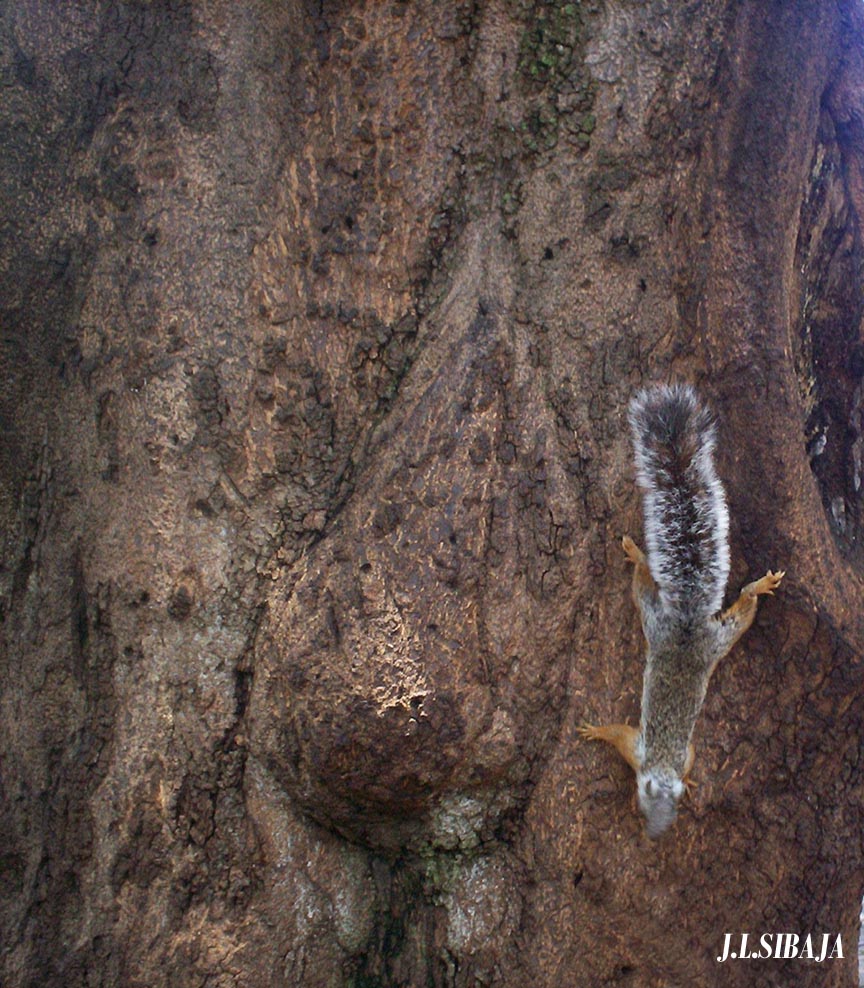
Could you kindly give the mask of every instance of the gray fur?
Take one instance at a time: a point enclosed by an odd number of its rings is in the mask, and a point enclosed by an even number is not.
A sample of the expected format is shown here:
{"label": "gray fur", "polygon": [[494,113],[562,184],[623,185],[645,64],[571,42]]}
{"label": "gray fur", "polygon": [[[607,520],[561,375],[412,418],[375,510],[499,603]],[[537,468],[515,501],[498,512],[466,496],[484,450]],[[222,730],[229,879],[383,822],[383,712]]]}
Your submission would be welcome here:
{"label": "gray fur", "polygon": [[637,780],[640,807],[646,818],[648,836],[657,838],[674,822],[684,787],[682,779],[693,728],[704,698],[717,647],[712,619],[722,605],[729,570],[728,515],[724,491],[714,468],[713,453],[716,443],[716,424],[689,385],[682,384],[644,389],[631,401],[629,419],[633,435],[638,481],[642,490],[647,561],[657,592],[641,592],[638,603],[649,651],[643,684],[639,769]]}
{"label": "gray fur", "polygon": [[657,838],[673,824],[693,760],[691,739],[712,673],[717,663],[753,623],[759,595],[774,593],[786,573],[770,571],[742,589],[734,605],[719,614],[729,573],[728,514],[723,489],[714,467],[713,453],[717,439],[715,422],[689,385],[656,386],[642,391],[631,401],[630,412],[638,480],[644,494],[646,554],[626,535],[621,546],[633,565],[633,590],[647,644],[639,730],[620,723],[598,728],[588,724],[579,730],[586,738],[611,742],[636,772],[638,797],[649,837]]}
{"label": "gray fur", "polygon": [[644,494],[644,517],[647,557],[652,575],[658,586],[662,610],[697,621],[715,614],[721,607],[729,572],[728,515],[724,491],[714,467],[713,454],[716,443],[716,427],[712,416],[699,402],[693,389],[687,384],[651,387],[638,393],[630,403],[629,419],[634,441],[637,478]]}

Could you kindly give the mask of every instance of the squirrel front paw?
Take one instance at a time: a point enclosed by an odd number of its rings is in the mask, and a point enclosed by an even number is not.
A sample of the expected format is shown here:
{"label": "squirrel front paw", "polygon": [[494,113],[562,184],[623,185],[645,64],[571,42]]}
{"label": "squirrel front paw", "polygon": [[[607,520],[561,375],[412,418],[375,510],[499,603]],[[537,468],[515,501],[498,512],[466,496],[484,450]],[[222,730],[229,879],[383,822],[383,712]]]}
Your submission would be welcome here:
{"label": "squirrel front paw", "polygon": [[605,740],[602,730],[603,729],[589,724],[583,724],[578,727],[577,730],[580,736],[587,740]]}
{"label": "squirrel front paw", "polygon": [[595,726],[588,724],[583,724],[578,728],[578,732],[583,738],[593,741],[604,741],[614,746],[621,756],[634,771],[639,771],[639,760],[637,746],[639,735],[638,729],[625,724],[615,724],[600,726]]}

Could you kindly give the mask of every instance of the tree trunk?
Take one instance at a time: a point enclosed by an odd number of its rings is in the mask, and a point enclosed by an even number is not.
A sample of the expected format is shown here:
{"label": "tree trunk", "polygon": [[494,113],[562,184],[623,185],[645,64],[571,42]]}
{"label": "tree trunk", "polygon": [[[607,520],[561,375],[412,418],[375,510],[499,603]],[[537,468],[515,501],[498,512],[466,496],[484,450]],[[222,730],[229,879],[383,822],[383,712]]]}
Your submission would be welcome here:
{"label": "tree trunk", "polygon": [[[852,985],[864,867],[863,722],[864,469],[864,15],[858,0],[553,3],[536,0],[67,4],[33,0],[2,7],[2,353],[0,501],[3,534],[0,981],[7,986],[339,986]],[[619,537],[642,531],[624,410],[643,382],[691,380],[720,418],[718,461],[732,515],[732,591],[769,568],[788,570],[783,585],[714,676],[696,731],[696,788],[668,836],[649,842],[635,806],[633,775],[609,750],[578,739],[580,723],[638,719],[644,650]],[[843,960],[716,960],[742,934],[842,935]]]}

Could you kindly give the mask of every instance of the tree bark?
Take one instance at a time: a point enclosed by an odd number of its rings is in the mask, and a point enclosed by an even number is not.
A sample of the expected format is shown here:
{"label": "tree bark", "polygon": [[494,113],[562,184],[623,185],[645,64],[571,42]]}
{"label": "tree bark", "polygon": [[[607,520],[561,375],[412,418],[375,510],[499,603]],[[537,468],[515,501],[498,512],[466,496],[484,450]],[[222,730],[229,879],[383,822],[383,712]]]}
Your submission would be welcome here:
{"label": "tree bark", "polygon": [[[30,0],[0,9],[2,104],[0,491],[2,534],[0,981],[11,986],[317,986],[852,985],[863,878],[864,468],[864,15],[857,0],[554,3],[531,0],[65,5]],[[731,508],[732,592],[770,567],[788,574],[714,678],[696,730],[696,788],[664,840],[646,839],[629,770],[608,750],[579,740],[581,722],[637,721],[644,650],[619,538],[642,530],[624,410],[640,384],[689,379],[720,417],[719,465]],[[719,961],[726,933],[842,935],[843,959]]]}

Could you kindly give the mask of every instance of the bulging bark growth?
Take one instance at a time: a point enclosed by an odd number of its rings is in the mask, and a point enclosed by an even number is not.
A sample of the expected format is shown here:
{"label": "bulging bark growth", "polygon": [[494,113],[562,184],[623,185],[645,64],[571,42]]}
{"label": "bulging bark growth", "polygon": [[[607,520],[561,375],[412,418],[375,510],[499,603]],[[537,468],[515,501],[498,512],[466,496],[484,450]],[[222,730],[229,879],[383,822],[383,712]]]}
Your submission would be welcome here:
{"label": "bulging bark growth", "polygon": [[[69,6],[27,0],[1,11],[2,147],[0,562],[0,792],[0,980],[9,985],[467,986],[853,984],[862,854],[862,338],[864,16],[856,2],[561,3],[505,0]],[[693,381],[719,416],[718,468],[730,499],[733,589],[769,568],[788,571],[781,591],[714,675],[696,734],[698,786],[666,840],[646,840],[626,768],[578,739],[580,723],[638,719],[643,649],[619,538],[642,535],[624,409],[639,384],[676,379]],[[725,932],[842,933],[846,958],[818,965],[774,960],[718,964]]]}

